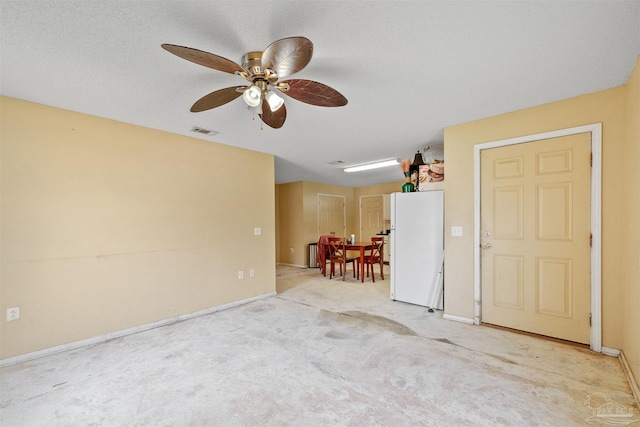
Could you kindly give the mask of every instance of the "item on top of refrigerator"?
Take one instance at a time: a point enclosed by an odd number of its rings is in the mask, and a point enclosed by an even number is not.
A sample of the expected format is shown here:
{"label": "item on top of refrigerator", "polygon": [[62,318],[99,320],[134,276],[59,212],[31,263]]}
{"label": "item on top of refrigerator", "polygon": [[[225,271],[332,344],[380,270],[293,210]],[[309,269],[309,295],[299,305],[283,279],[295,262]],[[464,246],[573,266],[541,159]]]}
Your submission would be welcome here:
{"label": "item on top of refrigerator", "polygon": [[[421,191],[420,186],[422,184],[433,182],[439,182],[444,180],[444,163],[433,163],[429,165],[424,165],[420,166],[418,180],[418,191]],[[426,188],[423,184],[423,189]]]}
{"label": "item on top of refrigerator", "polygon": [[413,191],[418,191],[419,181],[419,170],[420,166],[425,165],[422,155],[418,150],[414,156],[413,164],[411,162],[410,169],[410,177],[411,181],[414,185],[415,190]]}
{"label": "item on top of refrigerator", "polygon": [[433,174],[442,177],[444,177],[444,163],[438,162],[437,163],[433,163],[430,165],[430,169]]}

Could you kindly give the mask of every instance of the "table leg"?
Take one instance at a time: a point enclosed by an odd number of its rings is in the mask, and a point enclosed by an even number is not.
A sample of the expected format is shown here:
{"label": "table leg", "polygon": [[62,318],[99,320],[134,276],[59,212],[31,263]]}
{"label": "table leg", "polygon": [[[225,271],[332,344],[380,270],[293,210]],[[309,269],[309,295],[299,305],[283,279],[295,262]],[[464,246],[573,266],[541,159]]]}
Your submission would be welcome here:
{"label": "table leg", "polygon": [[364,280],[364,249],[362,246],[360,249],[360,269],[361,281],[363,284]]}

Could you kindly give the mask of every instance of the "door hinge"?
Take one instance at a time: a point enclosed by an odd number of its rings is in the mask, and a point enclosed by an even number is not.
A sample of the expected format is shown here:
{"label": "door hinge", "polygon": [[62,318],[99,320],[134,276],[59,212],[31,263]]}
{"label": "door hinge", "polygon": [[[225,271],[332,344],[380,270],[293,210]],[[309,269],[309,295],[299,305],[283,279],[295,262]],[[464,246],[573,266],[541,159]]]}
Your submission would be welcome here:
{"label": "door hinge", "polygon": [[589,239],[589,243],[590,247],[592,247],[593,237],[592,233],[590,233]]}
{"label": "door hinge", "polygon": [[589,314],[589,325],[591,328],[592,324],[592,316],[593,315]]}
{"label": "door hinge", "polygon": [[593,164],[593,155],[591,152],[590,157],[590,165],[592,168]]}

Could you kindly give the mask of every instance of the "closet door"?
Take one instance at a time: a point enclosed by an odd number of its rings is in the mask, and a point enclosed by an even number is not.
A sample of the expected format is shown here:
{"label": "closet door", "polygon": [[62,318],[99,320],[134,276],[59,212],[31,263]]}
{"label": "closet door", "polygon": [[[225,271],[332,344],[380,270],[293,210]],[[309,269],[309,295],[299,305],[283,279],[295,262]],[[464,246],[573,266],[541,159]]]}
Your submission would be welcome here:
{"label": "closet door", "polygon": [[360,196],[360,230],[359,241],[368,241],[383,229],[384,225],[383,217],[384,207],[383,199],[382,195],[377,195],[373,196]]}
{"label": "closet door", "polygon": [[318,194],[317,199],[318,231],[318,236],[332,234],[343,237],[346,236],[346,209],[345,196],[322,194]]}

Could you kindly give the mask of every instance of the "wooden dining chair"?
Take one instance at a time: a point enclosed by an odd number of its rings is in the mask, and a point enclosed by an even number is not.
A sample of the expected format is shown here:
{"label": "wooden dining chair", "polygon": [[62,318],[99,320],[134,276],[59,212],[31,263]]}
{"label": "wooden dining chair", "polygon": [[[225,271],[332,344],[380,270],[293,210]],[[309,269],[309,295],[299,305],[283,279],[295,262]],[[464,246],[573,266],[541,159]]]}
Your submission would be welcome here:
{"label": "wooden dining chair", "polygon": [[336,264],[340,264],[340,273],[344,281],[346,276],[347,264],[351,262],[354,276],[355,279],[356,275],[356,258],[351,258],[347,256],[346,243],[345,237],[328,237],[329,246],[330,268],[330,279],[332,279],[335,274],[335,268]]}
{"label": "wooden dining chair", "polygon": [[368,254],[365,254],[364,258],[364,262],[366,266],[366,276],[369,277],[369,268],[371,268],[371,274],[373,282],[375,282],[375,276],[374,265],[378,264],[380,268],[380,275],[382,280],[384,280],[384,237],[372,237],[371,240],[372,244]]}
{"label": "wooden dining chair", "polygon": [[335,237],[335,235],[323,235],[319,237],[317,248],[317,260],[320,268],[320,272],[325,276],[327,271],[327,265],[330,261],[330,252],[328,240],[331,237]]}

